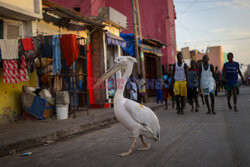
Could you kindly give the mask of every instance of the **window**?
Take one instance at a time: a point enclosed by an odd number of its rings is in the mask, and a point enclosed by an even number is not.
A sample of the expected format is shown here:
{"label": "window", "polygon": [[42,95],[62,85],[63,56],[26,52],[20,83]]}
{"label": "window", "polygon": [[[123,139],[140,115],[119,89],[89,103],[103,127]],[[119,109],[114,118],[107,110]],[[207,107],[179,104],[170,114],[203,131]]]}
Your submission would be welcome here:
{"label": "window", "polygon": [[7,39],[17,39],[19,36],[19,26],[11,25],[7,25]]}
{"label": "window", "polygon": [[22,38],[23,34],[23,26],[22,22],[10,20],[4,20],[4,39],[15,39]]}

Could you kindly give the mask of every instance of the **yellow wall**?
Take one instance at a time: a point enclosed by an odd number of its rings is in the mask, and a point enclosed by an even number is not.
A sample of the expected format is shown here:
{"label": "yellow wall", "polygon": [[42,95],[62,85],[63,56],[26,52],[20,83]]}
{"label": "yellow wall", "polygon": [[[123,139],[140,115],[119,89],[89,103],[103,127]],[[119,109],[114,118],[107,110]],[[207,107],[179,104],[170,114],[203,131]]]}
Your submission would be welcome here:
{"label": "yellow wall", "polygon": [[42,20],[41,19],[38,23],[37,21],[37,30],[36,32],[41,35],[48,35],[65,34],[75,34],[79,37],[82,37],[87,38],[87,30],[83,31],[72,31],[68,30],[65,28],[60,28],[57,26],[53,25],[53,23],[48,23]]}
{"label": "yellow wall", "polygon": [[117,36],[120,36],[120,32],[119,28],[117,28],[111,25],[112,24],[102,23],[106,25],[104,29],[113,34]]}
{"label": "yellow wall", "polygon": [[0,122],[13,119],[15,117],[19,115],[22,110],[20,99],[21,97],[22,87],[23,85],[27,85],[32,87],[36,87],[36,72],[33,72],[33,73],[29,75],[29,81],[15,84],[4,83],[3,80],[3,69],[0,69]]}

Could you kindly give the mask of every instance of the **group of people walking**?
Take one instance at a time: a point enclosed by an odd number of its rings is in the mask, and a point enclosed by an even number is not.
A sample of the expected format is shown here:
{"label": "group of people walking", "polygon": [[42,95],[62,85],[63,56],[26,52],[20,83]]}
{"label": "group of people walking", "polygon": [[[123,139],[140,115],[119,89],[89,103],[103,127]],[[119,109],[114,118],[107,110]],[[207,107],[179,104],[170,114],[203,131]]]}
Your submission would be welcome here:
{"label": "group of people walking", "polygon": [[[172,101],[172,108],[175,108],[175,102],[176,100],[176,108],[178,114],[184,114],[185,102],[186,96],[191,107],[192,111],[198,112],[200,107],[198,97],[200,95],[203,105],[206,104],[207,108],[206,114],[216,114],[215,109],[215,96],[217,92],[217,88],[219,84],[218,67],[214,68],[213,64],[209,64],[209,55],[204,55],[202,60],[202,64],[197,64],[193,59],[190,64],[190,68],[188,68],[187,64],[183,61],[183,57],[181,53],[177,53],[177,61],[172,67],[172,69],[170,65],[168,70],[164,70],[163,76],[162,80],[157,80],[157,82],[164,82],[156,84],[156,94],[157,98],[156,101],[157,103],[165,101],[166,107],[165,109],[168,109],[168,102],[171,97]],[[238,73],[241,77],[244,83],[244,80],[241,72],[239,67],[239,63],[233,61],[233,53],[227,53],[228,62],[224,64],[222,72],[222,76],[221,80],[225,83],[224,87],[227,92],[228,102],[228,107],[231,111],[232,107],[230,100],[233,94],[234,110],[236,112],[238,111],[237,104],[238,77]],[[130,98],[141,103],[145,102],[146,90],[147,82],[143,79],[141,74],[138,75],[138,81],[131,78],[130,82]],[[139,91],[137,93],[137,85]]]}
{"label": "group of people walking", "polygon": [[[203,102],[203,96],[205,96],[205,103],[208,109],[207,114],[216,114],[215,109],[215,95],[217,78],[216,73],[212,64],[209,64],[209,59],[208,55],[203,55],[203,62],[199,67],[196,62],[192,60],[189,69],[186,63],[184,63],[183,58],[181,53],[178,53],[177,58],[177,63],[173,67],[172,73],[164,73],[163,79],[166,84],[164,88],[164,94],[166,105],[166,109],[168,109],[168,95],[172,96],[172,100],[176,99],[177,106],[176,106],[178,114],[184,114],[185,102],[185,97],[187,96],[189,103],[194,111],[193,101],[195,104],[195,112],[199,112],[198,91],[201,96]],[[232,107],[230,101],[232,94],[234,98],[234,111],[238,112],[237,103],[238,77],[238,73],[241,77],[244,83],[244,80],[241,72],[239,67],[239,63],[233,61],[233,54],[228,52],[227,59],[228,57],[228,62],[224,64],[223,69],[223,79],[222,79],[225,83],[225,88],[227,92],[228,100],[228,106],[231,111]],[[173,86],[168,85],[169,81],[173,81],[169,84]],[[209,102],[209,95],[210,97],[211,102]]]}

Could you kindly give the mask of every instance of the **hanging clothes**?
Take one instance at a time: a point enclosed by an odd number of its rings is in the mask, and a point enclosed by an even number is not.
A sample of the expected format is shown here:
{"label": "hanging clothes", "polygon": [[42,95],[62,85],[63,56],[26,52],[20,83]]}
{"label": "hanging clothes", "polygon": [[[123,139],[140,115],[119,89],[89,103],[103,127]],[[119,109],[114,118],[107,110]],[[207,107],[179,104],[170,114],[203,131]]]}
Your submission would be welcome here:
{"label": "hanging clothes", "polygon": [[18,59],[18,40],[16,39],[2,39],[4,40],[0,40],[0,45],[2,53],[2,59],[9,60],[14,59]]}
{"label": "hanging clothes", "polygon": [[42,57],[45,57],[49,58],[47,57],[51,58],[53,54],[52,40],[52,36],[45,36],[43,37],[42,52]]}
{"label": "hanging clothes", "polygon": [[60,70],[61,72],[61,48],[60,44],[59,35],[55,35],[53,36],[52,37],[52,41],[53,55],[52,60],[53,58],[53,74],[57,74]]}
{"label": "hanging clothes", "polygon": [[[21,62],[21,57],[24,55],[27,61],[27,68],[29,73],[32,73],[34,71],[34,67],[35,65],[34,60],[39,57],[41,57],[42,50],[42,36],[36,36],[31,38],[33,50],[25,50],[27,49],[31,49],[31,45],[30,40],[29,38],[28,41],[23,42],[23,39],[20,39],[18,43],[19,51],[19,66]],[[27,46],[24,46],[25,45]]]}
{"label": "hanging clothes", "polygon": [[30,50],[34,50],[32,40],[32,38],[23,38],[22,41],[23,50],[25,51]]}
{"label": "hanging clothes", "polygon": [[42,36],[39,35],[39,36],[32,37],[32,41],[34,49],[34,52],[35,58],[43,56],[42,55]]}
{"label": "hanging clothes", "polygon": [[76,59],[77,61],[77,59],[79,55],[79,50],[77,42],[76,35],[72,34],[64,34],[66,35],[62,35],[61,39],[60,39],[62,51],[63,51],[63,54],[65,58],[67,66],[71,66]]}
{"label": "hanging clothes", "polygon": [[22,56],[22,59],[21,64],[19,69],[18,64],[18,60],[3,60],[3,69],[4,83],[15,83],[27,81],[29,80],[29,78],[28,74],[26,61],[24,56]]}

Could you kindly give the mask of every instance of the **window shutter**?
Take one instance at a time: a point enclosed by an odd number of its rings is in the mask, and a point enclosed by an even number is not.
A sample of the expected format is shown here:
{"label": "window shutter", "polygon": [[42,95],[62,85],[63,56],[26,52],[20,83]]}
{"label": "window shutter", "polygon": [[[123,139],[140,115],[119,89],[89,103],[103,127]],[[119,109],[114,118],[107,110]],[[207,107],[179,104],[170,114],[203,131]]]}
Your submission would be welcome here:
{"label": "window shutter", "polygon": [[19,36],[19,26],[13,25],[8,24],[7,27],[7,39],[17,39]]}

